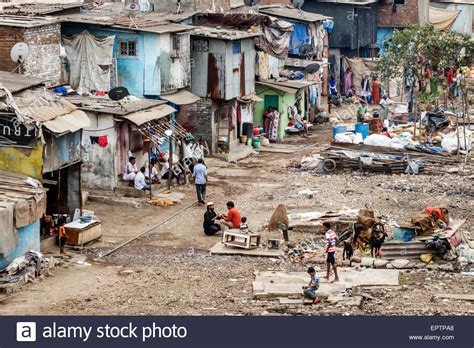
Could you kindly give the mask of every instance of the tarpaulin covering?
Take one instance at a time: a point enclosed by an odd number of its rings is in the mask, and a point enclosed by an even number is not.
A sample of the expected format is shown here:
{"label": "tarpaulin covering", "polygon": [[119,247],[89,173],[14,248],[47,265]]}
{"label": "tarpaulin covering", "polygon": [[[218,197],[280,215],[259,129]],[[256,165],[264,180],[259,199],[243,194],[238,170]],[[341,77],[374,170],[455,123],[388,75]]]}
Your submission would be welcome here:
{"label": "tarpaulin covering", "polygon": [[255,39],[255,43],[258,48],[278,58],[285,58],[288,54],[288,50],[290,42],[291,34],[293,30],[293,24],[284,20],[259,14],[221,13],[203,13],[195,17],[195,25],[208,26],[219,26],[231,29],[240,30],[248,30],[252,28],[256,28],[263,34]]}
{"label": "tarpaulin covering", "polygon": [[344,56],[343,62],[343,66],[344,72],[349,66],[353,73],[353,85],[355,89],[357,95],[361,95],[361,89],[362,81],[365,76],[371,76],[372,72],[374,72],[376,68],[377,60],[365,59],[358,59],[360,58],[350,59]]}
{"label": "tarpaulin covering", "polygon": [[456,20],[460,13],[460,11],[452,11],[435,7],[430,6],[429,11],[429,22],[433,25],[440,30],[449,30],[452,26]]}
{"label": "tarpaulin covering", "polygon": [[112,64],[113,48],[115,36],[110,36],[103,38],[95,37],[86,30],[79,34],[69,37],[63,37],[62,41],[66,51],[70,66],[70,82],[72,86],[80,91],[90,91],[94,90],[99,91],[106,91],[110,90],[110,68]]}

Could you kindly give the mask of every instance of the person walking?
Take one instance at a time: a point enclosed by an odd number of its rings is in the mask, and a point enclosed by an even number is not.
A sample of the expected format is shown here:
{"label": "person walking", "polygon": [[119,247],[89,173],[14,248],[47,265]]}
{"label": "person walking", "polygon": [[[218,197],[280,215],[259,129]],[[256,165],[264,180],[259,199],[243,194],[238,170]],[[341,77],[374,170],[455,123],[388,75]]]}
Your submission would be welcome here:
{"label": "person walking", "polygon": [[207,183],[208,179],[207,174],[207,169],[205,165],[203,163],[203,158],[199,159],[197,164],[194,166],[193,171],[193,175],[196,188],[197,198],[199,203],[204,204],[205,204],[206,188]]}
{"label": "person walking", "polygon": [[337,242],[337,236],[334,231],[331,230],[331,224],[328,222],[323,222],[323,228],[325,233],[326,245],[326,249],[327,257],[326,261],[327,265],[327,270],[326,279],[329,280],[331,264],[335,275],[333,282],[339,281],[337,270],[335,255]]}

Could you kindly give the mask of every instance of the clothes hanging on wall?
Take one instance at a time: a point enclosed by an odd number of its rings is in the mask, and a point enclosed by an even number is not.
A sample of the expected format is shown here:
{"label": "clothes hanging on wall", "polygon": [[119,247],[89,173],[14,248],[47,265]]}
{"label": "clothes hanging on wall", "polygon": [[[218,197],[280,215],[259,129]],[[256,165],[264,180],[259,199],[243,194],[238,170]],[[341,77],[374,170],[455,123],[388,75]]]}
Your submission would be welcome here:
{"label": "clothes hanging on wall", "polygon": [[100,147],[106,147],[108,144],[108,139],[107,135],[102,135],[104,136],[99,136],[97,142]]}

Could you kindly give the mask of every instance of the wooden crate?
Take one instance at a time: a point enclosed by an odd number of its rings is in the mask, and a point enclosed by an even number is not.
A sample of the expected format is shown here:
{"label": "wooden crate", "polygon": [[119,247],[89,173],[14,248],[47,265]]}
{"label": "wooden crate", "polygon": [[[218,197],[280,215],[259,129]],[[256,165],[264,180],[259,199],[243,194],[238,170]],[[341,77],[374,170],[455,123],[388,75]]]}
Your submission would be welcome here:
{"label": "wooden crate", "polygon": [[82,228],[76,224],[71,227],[66,226],[71,224],[65,225],[66,234],[68,235],[68,239],[66,241],[67,244],[72,245],[83,245],[99,238],[102,236],[101,222],[97,221],[92,222],[94,223],[88,224]]}

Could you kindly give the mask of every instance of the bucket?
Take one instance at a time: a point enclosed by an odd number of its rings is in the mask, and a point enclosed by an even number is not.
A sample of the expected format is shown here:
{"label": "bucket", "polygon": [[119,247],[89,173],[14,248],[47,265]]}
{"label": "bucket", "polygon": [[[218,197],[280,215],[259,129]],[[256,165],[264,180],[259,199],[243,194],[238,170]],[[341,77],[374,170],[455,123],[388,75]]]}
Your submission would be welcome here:
{"label": "bucket", "polygon": [[347,129],[347,127],[345,126],[334,126],[333,129],[333,139],[335,138],[336,134],[345,133],[346,133]]}
{"label": "bucket", "polygon": [[244,144],[247,142],[247,135],[241,135],[240,138],[240,142]]}
{"label": "bucket", "polygon": [[250,147],[252,146],[252,139],[247,139],[246,145]]}
{"label": "bucket", "polygon": [[253,135],[253,123],[244,122],[242,125],[242,135],[246,135],[248,137],[252,137]]}
{"label": "bucket", "polygon": [[364,123],[356,123],[355,128],[355,133],[361,133],[363,139],[367,138],[369,134],[369,125]]}
{"label": "bucket", "polygon": [[259,141],[254,141],[253,144],[253,148],[256,149],[260,149],[261,145],[260,139]]}
{"label": "bucket", "polygon": [[413,229],[404,228],[400,227],[395,227],[393,231],[394,235],[394,240],[400,241],[407,242],[413,239],[416,234],[415,230]]}

